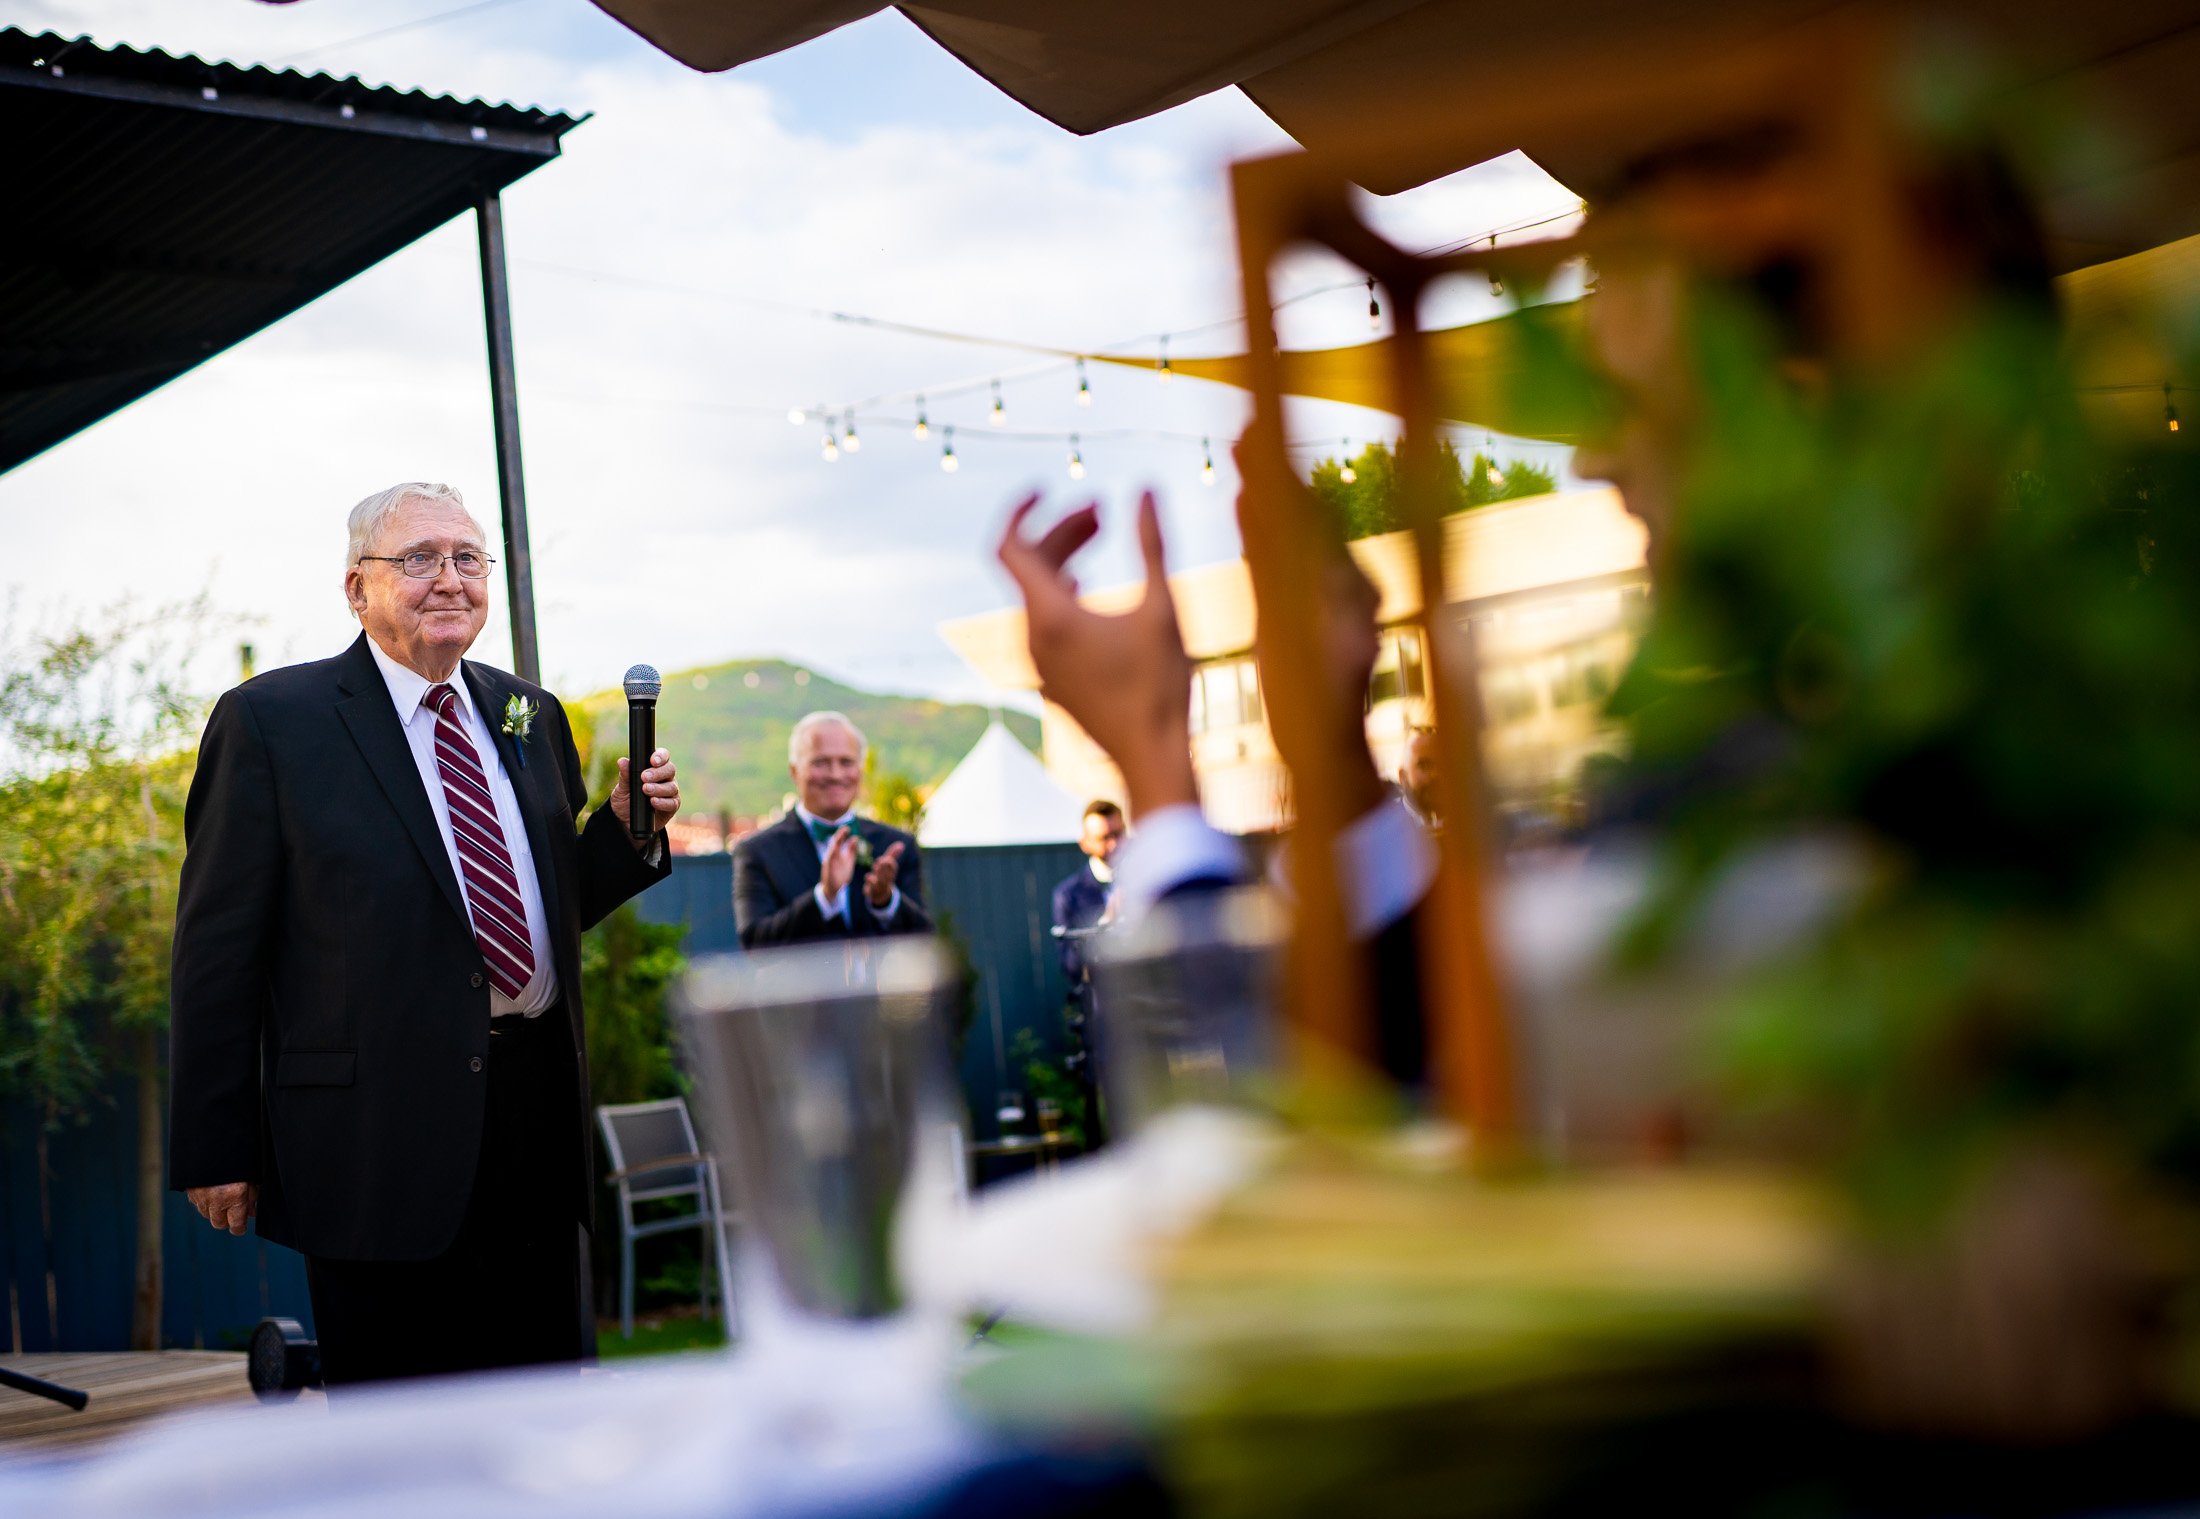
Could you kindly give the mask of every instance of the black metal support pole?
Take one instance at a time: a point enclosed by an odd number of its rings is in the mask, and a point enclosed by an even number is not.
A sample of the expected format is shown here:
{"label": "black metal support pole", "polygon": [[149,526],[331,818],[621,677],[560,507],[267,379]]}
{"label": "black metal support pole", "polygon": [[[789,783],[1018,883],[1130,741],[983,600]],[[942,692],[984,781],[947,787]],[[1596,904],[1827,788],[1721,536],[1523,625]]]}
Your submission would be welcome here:
{"label": "black metal support pole", "polygon": [[0,1367],[0,1386],[46,1398],[63,1404],[77,1411],[82,1411],[88,1403],[88,1394],[80,1390],[70,1388],[27,1374]]}
{"label": "black metal support pole", "polygon": [[514,354],[500,199],[492,190],[476,205],[494,426],[515,672],[528,681],[539,683],[541,678],[532,583],[531,554],[524,497]]}

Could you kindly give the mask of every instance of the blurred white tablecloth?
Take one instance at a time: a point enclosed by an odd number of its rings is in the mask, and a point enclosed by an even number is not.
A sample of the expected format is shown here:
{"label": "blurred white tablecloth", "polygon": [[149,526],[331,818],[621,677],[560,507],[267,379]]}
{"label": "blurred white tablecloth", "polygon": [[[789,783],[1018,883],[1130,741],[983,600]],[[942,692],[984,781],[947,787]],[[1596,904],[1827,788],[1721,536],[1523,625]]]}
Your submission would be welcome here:
{"label": "blurred white tablecloth", "polygon": [[943,1372],[954,1346],[950,1328],[897,1322],[869,1326],[816,1326],[767,1345],[586,1373],[557,1369],[379,1387],[340,1397],[334,1405],[235,1406],[173,1418],[126,1437],[89,1460],[0,1467],[0,1513],[15,1519],[163,1519],[217,1514],[226,1519],[438,1519],[442,1516],[650,1515],[655,1519],[892,1512],[917,1506],[997,1455],[994,1444],[953,1409]]}

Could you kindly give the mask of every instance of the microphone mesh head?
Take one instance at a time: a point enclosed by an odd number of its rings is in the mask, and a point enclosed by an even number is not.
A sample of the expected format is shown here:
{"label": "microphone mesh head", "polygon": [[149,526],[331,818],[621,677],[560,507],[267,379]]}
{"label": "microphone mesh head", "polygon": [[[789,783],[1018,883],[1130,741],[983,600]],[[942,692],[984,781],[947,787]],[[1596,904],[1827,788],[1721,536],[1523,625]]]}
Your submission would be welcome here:
{"label": "microphone mesh head", "polygon": [[661,692],[661,678],[658,671],[651,665],[639,663],[628,668],[623,678],[624,692],[630,700],[638,698],[656,698]]}

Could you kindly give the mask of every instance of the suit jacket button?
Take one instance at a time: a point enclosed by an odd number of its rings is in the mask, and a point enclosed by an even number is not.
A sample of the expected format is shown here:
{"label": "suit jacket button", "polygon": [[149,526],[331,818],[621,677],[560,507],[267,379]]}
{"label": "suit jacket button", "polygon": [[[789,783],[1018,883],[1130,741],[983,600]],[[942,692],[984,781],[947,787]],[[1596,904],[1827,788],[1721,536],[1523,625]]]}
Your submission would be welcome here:
{"label": "suit jacket button", "polygon": [[483,1059],[477,1055],[469,1058],[468,1066],[471,1072],[478,1073],[483,1069]]}
{"label": "suit jacket button", "polygon": [[478,989],[483,983],[484,979],[483,973],[475,973],[470,976],[469,985]]}

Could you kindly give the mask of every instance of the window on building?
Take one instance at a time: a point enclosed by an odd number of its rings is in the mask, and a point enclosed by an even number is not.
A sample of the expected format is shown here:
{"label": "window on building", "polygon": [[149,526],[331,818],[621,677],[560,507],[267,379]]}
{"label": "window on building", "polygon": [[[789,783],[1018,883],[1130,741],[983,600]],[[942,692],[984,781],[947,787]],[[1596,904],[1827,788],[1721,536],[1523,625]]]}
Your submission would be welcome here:
{"label": "window on building", "polygon": [[1248,724],[1258,724],[1264,720],[1264,704],[1259,681],[1257,660],[1248,658],[1238,661],[1240,676],[1239,684],[1243,719]]}
{"label": "window on building", "polygon": [[1204,666],[1199,673],[1199,681],[1204,690],[1205,724],[1206,731],[1221,731],[1241,725],[1245,720],[1239,661],[1232,660]]}
{"label": "window on building", "polygon": [[1411,627],[1384,632],[1380,640],[1376,664],[1371,675],[1368,696],[1368,708],[1393,700],[1420,701],[1427,695],[1420,631]]}
{"label": "window on building", "polygon": [[1192,681],[1190,723],[1193,734],[1219,732],[1264,721],[1265,705],[1256,660],[1250,656],[1235,656],[1196,667]]}

